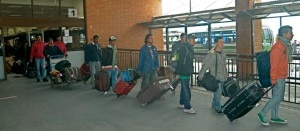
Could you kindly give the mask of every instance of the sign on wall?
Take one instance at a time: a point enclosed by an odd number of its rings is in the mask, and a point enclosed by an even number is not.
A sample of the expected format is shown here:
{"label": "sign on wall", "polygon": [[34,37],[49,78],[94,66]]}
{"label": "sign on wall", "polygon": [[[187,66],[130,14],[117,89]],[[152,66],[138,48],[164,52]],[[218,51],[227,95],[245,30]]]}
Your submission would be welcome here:
{"label": "sign on wall", "polygon": [[77,9],[71,8],[69,8],[68,11],[68,17],[77,17]]}

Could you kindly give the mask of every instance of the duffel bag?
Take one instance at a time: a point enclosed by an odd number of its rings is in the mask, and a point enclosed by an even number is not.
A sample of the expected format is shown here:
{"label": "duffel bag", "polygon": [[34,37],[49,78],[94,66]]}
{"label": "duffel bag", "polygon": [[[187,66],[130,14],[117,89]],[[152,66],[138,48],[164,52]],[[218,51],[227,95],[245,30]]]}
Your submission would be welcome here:
{"label": "duffel bag", "polygon": [[63,82],[68,82],[73,80],[78,81],[80,81],[82,78],[80,71],[81,70],[77,67],[67,67],[69,68],[65,68],[60,72],[62,73],[62,77],[61,78]]}
{"label": "duffel bag", "polygon": [[59,62],[55,65],[55,69],[59,71],[61,71],[65,68],[71,67],[71,63],[67,60],[63,60]]}

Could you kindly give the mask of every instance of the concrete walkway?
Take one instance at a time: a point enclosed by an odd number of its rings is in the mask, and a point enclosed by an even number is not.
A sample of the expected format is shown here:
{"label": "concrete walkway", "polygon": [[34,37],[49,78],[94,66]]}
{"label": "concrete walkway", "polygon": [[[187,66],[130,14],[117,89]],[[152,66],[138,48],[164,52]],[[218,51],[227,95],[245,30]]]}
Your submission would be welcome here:
{"label": "concrete walkway", "polygon": [[[288,119],[289,124],[284,125],[276,124],[272,124],[267,127],[260,124],[256,115],[263,106],[265,100],[261,101],[259,106],[255,108],[245,116],[232,122],[229,121],[225,115],[217,114],[211,107],[212,94],[203,90],[198,87],[193,87],[192,98],[192,105],[194,109],[198,111],[196,115],[184,113],[182,110],[177,108],[179,97],[179,87],[175,95],[170,92],[166,93],[164,101],[158,101],[143,108],[142,109],[135,96],[140,88],[140,82],[129,95],[118,98],[114,95],[104,95],[97,91],[91,88],[91,85],[85,85],[82,83],[75,83],[72,90],[61,88],[51,89],[49,83],[37,82],[33,79],[28,79],[24,77],[14,77],[10,74],[7,81],[0,81],[0,131],[183,131],[252,131],[256,130],[263,131],[300,131],[300,126],[299,122],[300,114],[300,105],[286,103],[282,103],[280,109],[280,116],[284,118]],[[225,102],[227,98],[223,98],[223,103]]]}

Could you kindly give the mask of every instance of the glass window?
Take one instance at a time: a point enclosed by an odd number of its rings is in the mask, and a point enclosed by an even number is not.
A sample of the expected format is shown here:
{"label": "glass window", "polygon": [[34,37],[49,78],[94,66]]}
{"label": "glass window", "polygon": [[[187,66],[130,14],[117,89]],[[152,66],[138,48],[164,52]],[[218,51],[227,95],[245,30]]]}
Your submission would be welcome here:
{"label": "glass window", "polygon": [[191,0],[191,11],[193,12],[200,11],[209,10],[222,8],[233,7],[235,6],[235,0],[224,0],[220,1],[220,0],[217,1],[213,0],[215,1],[211,1],[195,0]]}
{"label": "glass window", "polygon": [[162,0],[162,15],[170,15],[174,14],[187,13],[190,11],[189,7],[189,1],[191,0]]}
{"label": "glass window", "polygon": [[1,3],[10,4],[22,4],[31,5],[31,0],[2,0],[0,1]]}
{"label": "glass window", "polygon": [[85,44],[86,44],[86,40],[85,29],[82,27],[74,27],[70,28],[62,29],[62,38],[64,42],[66,45],[68,51],[75,50],[82,50]]}
{"label": "glass window", "polygon": [[59,17],[59,0],[33,0],[33,17]]}
{"label": "glass window", "polygon": [[32,9],[31,4],[31,0],[0,0],[1,4],[0,6],[1,10],[0,9],[1,17],[31,17],[32,15],[31,11]]}
{"label": "glass window", "polygon": [[276,38],[276,36],[278,32],[278,30],[280,26],[280,18],[269,18],[265,19],[262,19],[262,23],[263,29],[262,34],[263,32],[262,37],[262,49],[265,50],[270,50]]}

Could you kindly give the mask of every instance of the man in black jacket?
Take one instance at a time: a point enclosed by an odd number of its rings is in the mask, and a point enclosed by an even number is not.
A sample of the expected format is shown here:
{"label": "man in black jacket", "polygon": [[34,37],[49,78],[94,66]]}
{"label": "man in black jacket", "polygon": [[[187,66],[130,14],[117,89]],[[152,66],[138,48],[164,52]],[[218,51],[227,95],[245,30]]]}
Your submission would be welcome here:
{"label": "man in black jacket", "polygon": [[52,56],[63,55],[63,53],[59,48],[58,46],[54,45],[53,39],[51,38],[50,37],[48,43],[44,48],[44,52],[43,52],[45,57],[46,57],[47,64],[48,66],[48,70],[46,71],[50,72],[52,70],[52,66],[50,62],[50,57]]}
{"label": "man in black jacket", "polygon": [[101,47],[99,41],[99,37],[98,35],[94,35],[93,38],[93,42],[88,44],[85,48],[84,51],[85,57],[84,55],[85,63],[89,65],[91,76],[91,84],[94,86],[91,88],[95,88],[94,85],[95,84],[94,81],[95,80],[94,76],[96,72],[100,71],[101,63]]}
{"label": "man in black jacket", "polygon": [[181,88],[179,104],[179,108],[183,108],[184,109],[183,111],[187,113],[196,114],[196,112],[192,107],[190,103],[191,99],[191,92],[189,83],[190,81],[190,76],[192,75],[193,71],[193,66],[194,52],[193,47],[195,44],[195,36],[191,35],[188,35],[187,38],[187,42],[189,43],[185,43],[179,46],[179,59],[177,64],[176,71],[175,70],[176,77],[180,77],[181,83]]}
{"label": "man in black jacket", "polygon": [[118,73],[119,71],[117,65],[117,53],[116,42],[117,38],[115,36],[111,36],[110,38],[109,36],[109,43],[106,48],[103,49],[102,54],[102,69],[106,70],[109,74],[111,80],[111,84],[112,94],[115,94],[114,90],[116,82],[117,82]]}

